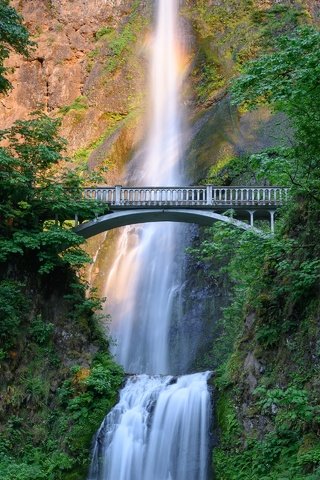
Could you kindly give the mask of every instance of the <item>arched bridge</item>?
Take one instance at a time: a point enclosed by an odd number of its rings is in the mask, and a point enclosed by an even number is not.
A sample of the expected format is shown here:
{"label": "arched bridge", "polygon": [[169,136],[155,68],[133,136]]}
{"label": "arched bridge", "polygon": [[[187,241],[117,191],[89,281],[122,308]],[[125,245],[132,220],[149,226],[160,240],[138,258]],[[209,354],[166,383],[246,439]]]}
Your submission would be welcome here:
{"label": "arched bridge", "polygon": [[[217,221],[223,221],[244,229],[254,229],[254,219],[270,220],[271,232],[274,232],[275,211],[286,202],[288,195],[288,189],[281,187],[218,187],[213,185],[184,187],[123,187],[118,185],[114,187],[84,188],[84,197],[90,199],[106,203],[110,209],[108,213],[91,221],[79,225],[77,219],[75,231],[83,237],[87,238],[111,229],[127,225],[139,223],[168,221],[194,223],[210,226]],[[228,210],[233,212],[231,216],[225,214]]]}

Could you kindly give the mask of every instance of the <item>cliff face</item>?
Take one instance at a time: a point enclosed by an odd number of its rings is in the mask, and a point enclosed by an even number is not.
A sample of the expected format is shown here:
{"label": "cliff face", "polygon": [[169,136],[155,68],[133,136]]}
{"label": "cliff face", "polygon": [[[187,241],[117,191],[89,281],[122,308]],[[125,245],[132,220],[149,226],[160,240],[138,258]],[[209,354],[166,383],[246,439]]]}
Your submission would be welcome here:
{"label": "cliff face", "polygon": [[[141,138],[141,111],[144,105],[147,35],[152,16],[153,3],[149,0],[27,0],[15,0],[11,3],[22,15],[37,44],[29,59],[24,60],[16,55],[11,55],[9,65],[14,69],[11,78],[14,88],[9,96],[1,98],[0,122],[1,128],[9,126],[17,119],[25,118],[30,112],[42,108],[51,115],[61,115],[63,119],[61,133],[68,141],[68,153],[80,165],[92,167],[102,165],[108,167],[106,182],[115,183],[120,180],[122,168]],[[288,0],[282,2],[257,0],[249,3],[243,0],[205,1],[187,0],[181,5],[187,31],[187,41],[191,48],[192,67],[189,78],[193,93],[188,115],[194,125],[191,135],[194,141],[187,153],[188,172],[191,182],[205,176],[211,165],[236,154],[257,150],[272,143],[274,123],[267,111],[240,116],[224,96],[230,78],[237,73],[243,62],[255,55],[261,46],[261,40],[282,32],[300,22],[303,16],[316,21],[319,10],[318,2],[311,0],[300,2]]]}
{"label": "cliff face", "polygon": [[87,70],[89,59],[87,55],[95,46],[95,34],[101,28],[107,25],[111,28],[117,28],[130,11],[129,2],[123,0],[113,1],[92,1],[78,0],[70,2],[61,0],[55,1],[32,0],[27,2],[17,0],[11,3],[23,16],[27,27],[32,34],[37,46],[28,59],[23,61],[17,54],[10,57],[10,65],[15,69],[11,77],[15,87],[10,95],[2,101],[4,108],[1,113],[1,123],[5,125],[11,124],[14,120],[23,118],[31,111],[43,106],[49,112],[54,111],[65,105],[71,104],[76,98],[84,93],[85,85],[89,80],[90,75]]}
{"label": "cliff face", "polygon": [[[115,175],[110,168],[110,181],[114,181],[121,169],[117,158],[125,158],[132,147],[135,139],[135,113],[140,106],[144,82],[143,53],[142,44],[149,17],[148,9],[145,3],[127,0],[73,0],[41,0],[21,1],[17,0],[12,3],[23,16],[36,44],[28,59],[23,59],[15,54],[11,56],[8,64],[13,70],[10,80],[15,87],[8,96],[1,98],[0,124],[2,128],[11,125],[15,120],[27,117],[29,113],[38,109],[42,109],[51,115],[63,115],[61,134],[68,140],[68,152],[79,163],[94,165],[105,162],[114,166]],[[99,147],[98,151],[90,161],[90,154]]]}

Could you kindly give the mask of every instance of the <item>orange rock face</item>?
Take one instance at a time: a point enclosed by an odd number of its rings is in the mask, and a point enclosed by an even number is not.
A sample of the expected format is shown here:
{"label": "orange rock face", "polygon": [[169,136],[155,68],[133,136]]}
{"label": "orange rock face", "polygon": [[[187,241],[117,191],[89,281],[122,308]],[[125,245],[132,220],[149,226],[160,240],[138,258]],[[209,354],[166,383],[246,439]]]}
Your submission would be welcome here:
{"label": "orange rock face", "polygon": [[[108,130],[113,130],[130,111],[133,98],[137,96],[137,90],[143,90],[144,81],[143,68],[139,68],[139,52],[136,58],[132,58],[110,73],[106,67],[110,58],[108,40],[95,35],[102,29],[109,29],[115,32],[121,32],[124,25],[131,21],[133,0],[13,0],[12,5],[22,14],[24,21],[37,45],[27,60],[13,53],[6,65],[12,69],[10,79],[14,87],[9,95],[0,97],[0,128],[6,128],[18,119],[25,119],[31,112],[40,108],[51,115],[61,113],[61,107],[71,106],[68,110],[63,112],[62,135],[66,137],[69,143],[69,153],[73,154],[79,150],[88,148],[94,150],[93,143],[108,135]],[[135,136],[133,132],[124,134],[126,144],[124,149],[131,148]],[[145,12],[146,6],[142,0],[138,8]],[[78,109],[74,102],[81,98],[81,105]],[[114,148],[112,141],[108,148]],[[119,132],[117,139],[122,137]]]}

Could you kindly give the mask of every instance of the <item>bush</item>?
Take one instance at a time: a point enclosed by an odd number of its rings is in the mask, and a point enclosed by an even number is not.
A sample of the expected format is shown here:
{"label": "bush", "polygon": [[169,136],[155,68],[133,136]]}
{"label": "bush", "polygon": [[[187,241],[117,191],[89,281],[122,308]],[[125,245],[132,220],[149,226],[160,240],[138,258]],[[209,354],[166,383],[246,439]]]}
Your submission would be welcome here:
{"label": "bush", "polygon": [[29,302],[23,291],[23,285],[19,282],[4,280],[0,282],[0,337],[3,349],[6,350],[14,345],[16,339],[20,332],[19,328],[23,320],[26,318]]}

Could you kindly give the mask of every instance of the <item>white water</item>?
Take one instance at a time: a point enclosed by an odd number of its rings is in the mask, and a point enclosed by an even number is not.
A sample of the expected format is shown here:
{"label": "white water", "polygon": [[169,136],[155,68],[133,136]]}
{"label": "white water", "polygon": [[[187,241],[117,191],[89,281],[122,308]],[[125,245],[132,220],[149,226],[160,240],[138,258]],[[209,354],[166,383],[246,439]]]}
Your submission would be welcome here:
{"label": "white water", "polygon": [[[210,422],[210,399],[207,386],[208,372],[182,376],[178,378],[158,375],[171,373],[172,364],[169,353],[169,334],[175,303],[178,298],[181,284],[177,253],[181,248],[180,227],[169,223],[127,227],[122,230],[114,255],[114,259],[106,283],[107,307],[112,316],[111,333],[117,342],[113,353],[128,373],[144,373],[130,378],[121,392],[119,402],[105,419],[96,436],[91,467],[88,480],[207,480],[208,448],[208,430]],[[181,168],[181,119],[180,92],[183,76],[179,68],[178,21],[179,0],[158,0],[157,18],[150,65],[150,100],[149,127],[144,148],[132,163],[134,174],[128,177],[138,185],[177,185],[183,183]]]}
{"label": "white water", "polygon": [[210,406],[210,398],[207,387],[208,372],[179,377],[176,381],[173,377],[149,377],[145,375],[130,378],[121,393],[120,401],[106,418],[97,434],[94,448],[92,464],[88,480],[207,480],[208,431]]}
{"label": "white water", "polygon": [[[148,224],[143,226],[125,227],[117,244],[114,260],[106,284],[105,295],[108,300],[107,306],[112,318],[111,333],[117,342],[114,352],[119,363],[123,365],[126,371],[132,373],[164,374],[171,373],[169,367],[168,336],[172,314],[172,305],[177,287],[178,279],[175,273],[175,255],[180,228],[175,224]],[[139,156],[139,164],[134,174],[134,183],[138,185],[152,186],[163,185],[178,185],[183,183],[181,163],[181,111],[179,94],[183,76],[179,67],[181,47],[178,42],[178,0],[162,0],[158,3],[157,22],[152,48],[152,56],[150,64],[149,127],[144,148]]]}

